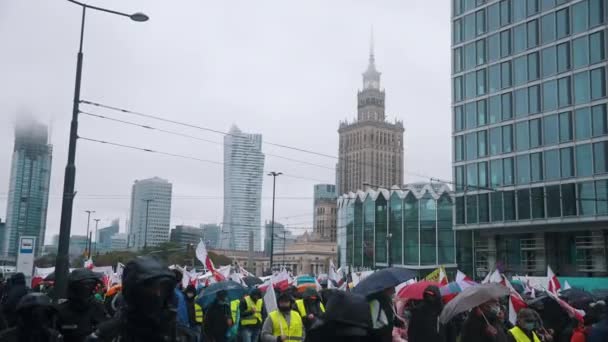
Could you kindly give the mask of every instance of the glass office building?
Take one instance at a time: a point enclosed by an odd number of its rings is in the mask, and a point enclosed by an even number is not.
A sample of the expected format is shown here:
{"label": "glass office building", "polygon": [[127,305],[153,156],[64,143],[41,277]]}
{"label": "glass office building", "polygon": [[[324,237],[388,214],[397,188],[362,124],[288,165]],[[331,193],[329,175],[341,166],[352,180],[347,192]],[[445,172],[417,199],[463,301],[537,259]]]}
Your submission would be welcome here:
{"label": "glass office building", "polygon": [[395,187],[391,190],[367,190],[338,197],[338,240],[340,264],[352,266],[356,269],[371,269],[381,267],[394,266],[420,270],[421,274],[425,274],[441,265],[451,268],[456,268],[456,255],[452,213],[453,201],[450,188],[442,183],[417,183],[406,185],[401,188]]}
{"label": "glass office building", "polygon": [[455,191],[454,221],[459,247],[469,247],[466,263],[472,265],[478,278],[498,265],[508,273],[545,275],[547,263],[561,275],[606,276],[606,238],[608,231],[608,134],[606,100],[606,28],[608,5],[607,0],[452,0],[452,86],[453,172]]}

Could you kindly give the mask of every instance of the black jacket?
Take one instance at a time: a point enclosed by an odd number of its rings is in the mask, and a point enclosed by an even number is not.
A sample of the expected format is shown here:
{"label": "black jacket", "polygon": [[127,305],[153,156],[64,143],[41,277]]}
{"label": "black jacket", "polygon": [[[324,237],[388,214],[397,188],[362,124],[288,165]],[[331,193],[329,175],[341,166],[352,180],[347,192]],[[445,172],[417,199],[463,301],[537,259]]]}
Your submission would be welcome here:
{"label": "black jacket", "polygon": [[25,283],[25,277],[23,273],[17,273],[10,278],[4,303],[2,303],[2,310],[5,318],[9,327],[16,326],[16,311],[17,305],[23,296],[25,296],[29,291]]}

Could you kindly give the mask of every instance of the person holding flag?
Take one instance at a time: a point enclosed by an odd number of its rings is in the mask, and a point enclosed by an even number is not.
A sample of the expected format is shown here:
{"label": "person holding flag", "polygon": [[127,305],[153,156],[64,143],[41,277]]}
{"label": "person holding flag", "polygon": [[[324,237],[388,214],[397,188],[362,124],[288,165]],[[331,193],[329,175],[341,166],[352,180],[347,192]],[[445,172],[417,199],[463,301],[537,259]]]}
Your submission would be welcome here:
{"label": "person holding flag", "polygon": [[262,292],[256,288],[251,291],[251,293],[243,298],[240,302],[241,319],[240,324],[240,330],[241,342],[257,342],[259,338],[261,327],[266,314],[264,310],[264,302],[262,298]]}

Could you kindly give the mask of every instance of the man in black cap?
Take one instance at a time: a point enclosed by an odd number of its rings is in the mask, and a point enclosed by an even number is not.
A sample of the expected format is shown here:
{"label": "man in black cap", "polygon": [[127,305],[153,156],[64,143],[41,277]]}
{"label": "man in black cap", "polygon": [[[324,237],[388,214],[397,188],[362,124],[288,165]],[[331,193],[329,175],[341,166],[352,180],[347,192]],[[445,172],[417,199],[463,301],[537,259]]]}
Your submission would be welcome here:
{"label": "man in black cap", "polygon": [[305,338],[305,331],[300,314],[296,311],[292,310],[293,301],[291,296],[287,293],[282,293],[278,299],[278,309],[270,313],[269,314],[263,325],[261,338],[262,342],[268,342],[303,341]]}
{"label": "man in black cap", "polygon": [[259,289],[256,288],[251,290],[250,294],[241,299],[240,306],[240,328],[241,342],[257,342],[260,334],[260,332],[265,315],[262,294]]}
{"label": "man in black cap", "polygon": [[73,270],[68,277],[67,301],[58,305],[58,319],[57,323],[59,330],[63,335],[66,342],[83,342],[87,336],[92,333],[101,322],[105,321],[109,318],[106,314],[103,304],[97,301],[94,297],[97,286],[101,284],[101,276],[85,268]]}
{"label": "man in black cap", "polygon": [[227,340],[226,335],[227,331],[234,324],[230,308],[227,299],[227,293],[225,290],[221,290],[216,293],[216,298],[206,311],[204,315],[204,331],[206,339],[215,342],[223,342]]}
{"label": "man in black cap", "polygon": [[16,327],[6,329],[0,333],[0,341],[7,342],[56,342],[63,341],[61,334],[53,328],[55,323],[56,311],[51,302],[50,298],[44,294],[40,293],[31,293],[22,297],[17,306],[16,311]]}
{"label": "man in black cap", "polygon": [[113,319],[103,324],[89,337],[89,341],[128,342],[139,342],[184,341],[177,336],[174,300],[174,289],[176,284],[175,275],[153,257],[139,257],[127,263],[123,273],[123,284],[122,297],[124,301]]}

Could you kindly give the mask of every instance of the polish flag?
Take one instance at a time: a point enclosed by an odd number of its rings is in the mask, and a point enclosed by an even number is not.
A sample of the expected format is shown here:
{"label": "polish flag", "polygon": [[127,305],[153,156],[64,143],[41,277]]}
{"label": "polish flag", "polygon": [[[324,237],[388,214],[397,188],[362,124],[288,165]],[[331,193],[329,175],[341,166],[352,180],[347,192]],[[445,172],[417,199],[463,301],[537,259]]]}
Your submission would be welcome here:
{"label": "polish flag", "polygon": [[280,291],[284,291],[289,287],[290,283],[290,279],[289,275],[285,269],[282,270],[282,271],[274,275],[271,279],[271,283],[273,287],[279,289]]}
{"label": "polish flag", "polygon": [[91,258],[88,258],[88,259],[84,261],[84,268],[91,270],[95,267]]}
{"label": "polish flag", "polygon": [[547,273],[548,285],[547,290],[556,295],[561,288],[561,285],[557,277],[554,273],[549,265],[547,267]]}
{"label": "polish flag", "polygon": [[506,286],[503,276],[501,274],[497,268],[493,273],[484,279],[484,283],[486,283],[486,278],[488,283],[498,283]]}
{"label": "polish flag", "polygon": [[439,281],[440,286],[447,286],[449,282],[448,279],[447,275],[446,275],[444,267],[441,267],[440,269],[438,283]]}
{"label": "polish flag", "polygon": [[198,260],[205,265],[205,266],[213,275],[218,282],[226,279],[224,276],[215,270],[214,264],[208,255],[206,247],[202,239],[201,239],[196,249],[196,255]]}
{"label": "polish flag", "polygon": [[456,283],[461,287],[459,288],[464,289],[472,286],[479,285],[475,282],[469,277],[464,273],[458,270],[457,272],[456,279]]}
{"label": "polish flag", "polygon": [[562,309],[567,312],[570,317],[574,318],[580,322],[581,324],[585,322],[584,321],[585,311],[576,309],[560,298],[555,294],[551,292],[547,292],[548,295],[558,302],[558,303]]}
{"label": "polish flag", "polygon": [[510,290],[509,303],[509,321],[515,325],[517,320],[517,313],[522,309],[528,307],[524,300],[521,296],[515,289],[506,277],[502,275],[503,280],[502,283]]}

